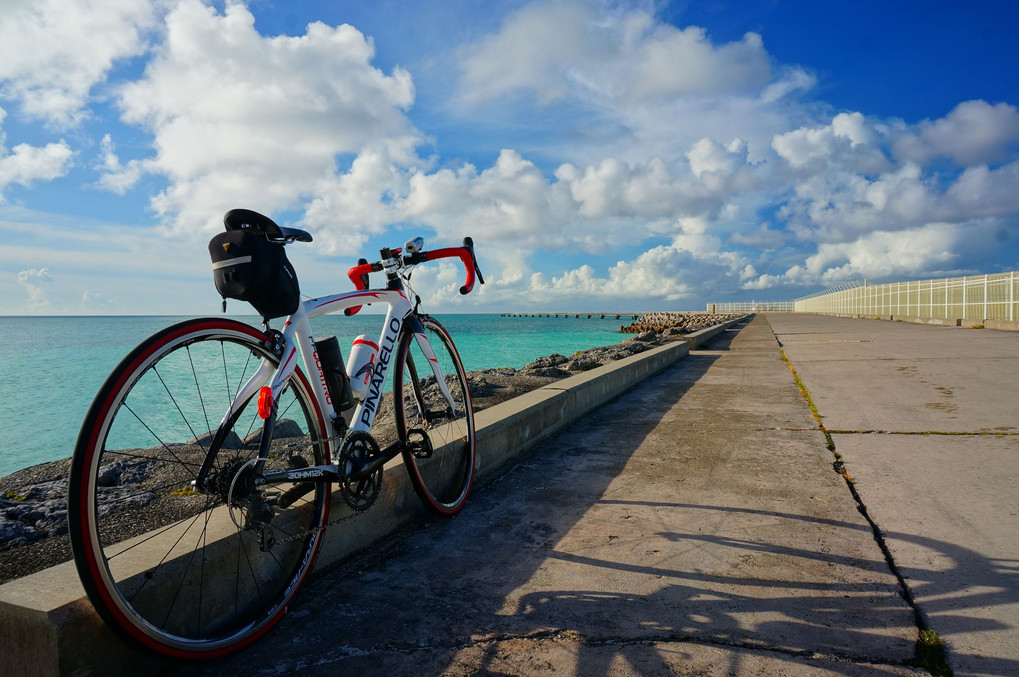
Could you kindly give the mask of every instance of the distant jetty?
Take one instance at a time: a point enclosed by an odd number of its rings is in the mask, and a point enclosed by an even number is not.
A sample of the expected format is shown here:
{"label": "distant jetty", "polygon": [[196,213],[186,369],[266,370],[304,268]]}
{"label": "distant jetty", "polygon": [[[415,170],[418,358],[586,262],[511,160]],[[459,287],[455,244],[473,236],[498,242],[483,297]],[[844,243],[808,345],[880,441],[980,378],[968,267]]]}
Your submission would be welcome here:
{"label": "distant jetty", "polygon": [[533,312],[531,313],[502,313],[501,317],[515,317],[538,318],[542,317],[553,318],[572,318],[601,319],[612,318],[616,319],[629,318],[636,321],[646,313],[622,312],[581,312],[577,313],[573,312]]}
{"label": "distant jetty", "polygon": [[673,335],[691,333],[700,329],[716,325],[731,319],[734,314],[724,314],[685,312],[654,312],[643,315],[628,326],[620,326],[620,333],[635,333],[652,332],[656,334]]}
{"label": "distant jetty", "polygon": [[676,335],[691,333],[732,319],[733,315],[742,315],[747,313],[674,312],[541,312],[519,313],[502,313],[501,317],[544,318],[630,319],[634,321],[629,325],[620,327],[620,332],[637,334],[645,332]]}

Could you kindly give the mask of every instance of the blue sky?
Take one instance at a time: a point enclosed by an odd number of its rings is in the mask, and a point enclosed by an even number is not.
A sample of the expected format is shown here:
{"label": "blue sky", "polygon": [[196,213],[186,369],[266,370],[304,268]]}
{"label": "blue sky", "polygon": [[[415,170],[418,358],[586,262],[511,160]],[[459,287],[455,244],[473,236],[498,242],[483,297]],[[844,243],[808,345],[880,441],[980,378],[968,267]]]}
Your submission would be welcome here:
{"label": "blue sky", "polygon": [[359,258],[418,234],[435,248],[475,237],[488,284],[467,299],[456,295],[459,272],[451,266],[421,266],[413,278],[430,311],[495,312],[512,310],[701,309],[711,301],[790,299],[850,280],[888,281],[1019,270],[1019,3],[1005,0],[970,3],[866,1],[838,4],[797,1],[612,2],[589,0],[546,2],[393,1],[6,0],[0,17],[0,314],[205,314],[219,311],[205,247],[227,209],[246,206],[312,232],[316,242],[290,248],[305,293],[315,295],[349,288],[343,272]]}

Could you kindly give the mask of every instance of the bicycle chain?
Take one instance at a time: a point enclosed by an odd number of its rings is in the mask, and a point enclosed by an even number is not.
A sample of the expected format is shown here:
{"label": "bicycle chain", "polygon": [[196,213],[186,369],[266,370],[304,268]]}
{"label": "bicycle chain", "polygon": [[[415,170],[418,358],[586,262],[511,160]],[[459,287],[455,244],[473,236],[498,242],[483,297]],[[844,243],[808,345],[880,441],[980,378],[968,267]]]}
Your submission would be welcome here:
{"label": "bicycle chain", "polygon": [[321,532],[334,525],[351,519],[360,514],[356,512],[336,519],[318,527],[298,532],[292,535],[274,542],[272,547],[274,547],[298,540],[302,539],[308,535],[317,532]]}
{"label": "bicycle chain", "polygon": [[[307,535],[318,532],[322,532],[331,526],[353,518],[360,513],[354,512],[354,513],[341,517],[314,528],[297,532],[287,537],[278,540],[274,540],[270,547],[274,547],[305,538]],[[342,439],[342,437],[337,435],[330,435],[324,438],[311,438],[311,441],[316,444],[327,443],[331,445]],[[264,543],[264,536],[258,540]],[[263,529],[272,525],[263,525]],[[333,486],[331,483],[327,486]]]}

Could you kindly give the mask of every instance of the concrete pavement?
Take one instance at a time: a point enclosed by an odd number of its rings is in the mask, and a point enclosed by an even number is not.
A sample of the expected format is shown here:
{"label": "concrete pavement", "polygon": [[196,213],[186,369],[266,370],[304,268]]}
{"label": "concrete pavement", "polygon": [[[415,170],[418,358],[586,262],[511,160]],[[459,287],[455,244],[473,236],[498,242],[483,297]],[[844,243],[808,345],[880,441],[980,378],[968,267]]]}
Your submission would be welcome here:
{"label": "concrete pavement", "polygon": [[[923,675],[914,662],[920,626],[928,626],[947,642],[955,675],[1019,675],[1019,548],[1015,468],[1019,333],[770,313],[723,335],[542,443],[510,470],[476,489],[463,513],[449,521],[425,518],[344,565],[321,568],[278,627],[242,654],[200,666],[149,665],[151,673],[181,675],[411,674],[418,675]],[[814,419],[783,353],[817,408],[823,427]],[[832,468],[837,457],[846,463],[852,485]]]}
{"label": "concrete pavement", "polygon": [[918,633],[914,613],[843,478],[831,468],[834,458],[797,387],[765,319],[761,315],[750,324],[732,331],[547,441],[505,475],[478,490],[463,513],[451,521],[424,521],[359,559],[324,572],[303,591],[290,615],[258,644],[240,655],[179,674],[298,674],[312,670],[333,674],[698,675],[901,675],[926,673],[912,666]]}
{"label": "concrete pavement", "polygon": [[1019,469],[1019,333],[773,313],[766,316],[786,353],[807,388],[872,520],[880,528],[890,553],[927,623],[947,643],[949,662],[957,675],[1019,675]]}

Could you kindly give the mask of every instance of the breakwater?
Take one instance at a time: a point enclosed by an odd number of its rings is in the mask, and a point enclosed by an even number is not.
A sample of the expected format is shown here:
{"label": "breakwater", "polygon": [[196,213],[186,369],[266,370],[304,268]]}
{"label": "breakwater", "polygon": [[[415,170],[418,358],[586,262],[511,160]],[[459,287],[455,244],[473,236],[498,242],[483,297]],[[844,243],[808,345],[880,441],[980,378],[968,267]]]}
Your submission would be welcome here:
{"label": "breakwater", "polygon": [[742,316],[747,313],[726,314],[679,312],[656,312],[643,315],[628,326],[620,327],[620,333],[634,333],[653,332],[657,334],[672,335],[688,334],[704,328],[724,323],[738,315]]}
{"label": "breakwater", "polygon": [[636,321],[647,313],[636,312],[537,312],[535,313],[502,313],[501,317],[520,318],[574,318],[579,319],[583,318],[590,319],[622,319],[629,318]]}

